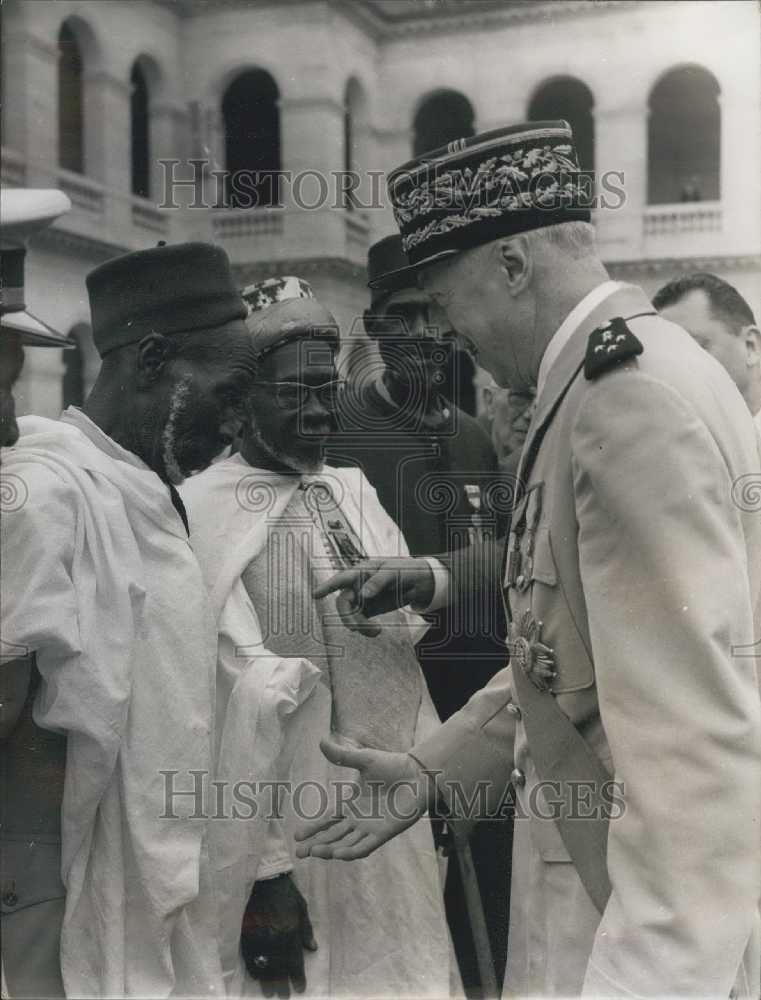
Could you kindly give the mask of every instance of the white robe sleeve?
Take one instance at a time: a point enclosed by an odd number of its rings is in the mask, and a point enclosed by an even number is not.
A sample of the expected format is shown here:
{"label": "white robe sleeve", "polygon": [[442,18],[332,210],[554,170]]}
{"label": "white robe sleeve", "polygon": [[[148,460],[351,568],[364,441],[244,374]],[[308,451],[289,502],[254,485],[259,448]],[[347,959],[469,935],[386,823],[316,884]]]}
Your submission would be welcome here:
{"label": "white robe sleeve", "polygon": [[77,601],[71,575],[77,532],[77,496],[53,471],[38,465],[14,461],[9,469],[3,469],[4,488],[13,487],[14,501],[5,504],[0,525],[2,532],[2,629],[5,659],[13,654],[20,659],[36,651],[41,671],[52,661],[79,656],[81,648],[78,626]]}
{"label": "white robe sleeve", "polygon": [[262,854],[256,876],[257,881],[267,880],[292,871],[293,867],[293,862],[289,847],[289,840],[285,832],[282,819],[273,817],[269,820],[264,839]]}

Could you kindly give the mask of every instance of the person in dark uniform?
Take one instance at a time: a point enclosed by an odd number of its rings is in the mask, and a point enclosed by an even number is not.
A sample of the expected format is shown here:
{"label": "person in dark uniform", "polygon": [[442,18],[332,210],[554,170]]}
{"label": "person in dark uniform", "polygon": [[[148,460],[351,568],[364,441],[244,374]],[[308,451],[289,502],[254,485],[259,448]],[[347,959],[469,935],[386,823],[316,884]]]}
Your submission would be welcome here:
{"label": "person in dark uniform", "polygon": [[[402,531],[412,555],[430,557],[466,547],[476,536],[501,535],[511,495],[510,480],[501,475],[489,437],[477,420],[444,396],[441,389],[453,384],[457,342],[446,326],[444,315],[433,311],[429,298],[404,276],[400,278],[393,273],[407,264],[398,234],[380,240],[370,248],[367,268],[372,301],[363,318],[366,331],[377,343],[384,369],[370,363],[351,371],[339,416],[339,430],[326,449],[327,461],[335,465],[358,464],[376,491],[382,505]],[[497,596],[486,606],[445,608],[429,616],[432,626],[418,646],[418,656],[435,706],[442,720],[453,714],[504,665],[505,622],[501,602]],[[499,980],[504,969],[510,824],[492,820],[475,828],[471,842]],[[446,894],[448,916],[465,988],[470,992],[480,984],[457,864],[450,864]]]}

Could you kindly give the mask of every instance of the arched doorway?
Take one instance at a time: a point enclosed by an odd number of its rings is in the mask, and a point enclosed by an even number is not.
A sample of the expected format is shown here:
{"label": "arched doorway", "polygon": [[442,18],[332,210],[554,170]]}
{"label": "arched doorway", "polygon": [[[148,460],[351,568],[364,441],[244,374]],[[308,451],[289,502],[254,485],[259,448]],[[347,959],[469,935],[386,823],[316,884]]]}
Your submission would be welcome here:
{"label": "arched doorway", "polygon": [[594,118],[594,99],[591,91],[582,81],[570,76],[563,76],[546,81],[535,92],[529,104],[528,119],[534,121],[561,119],[568,121],[572,128],[580,166],[582,171],[592,173],[594,169],[594,143],[595,139]]}
{"label": "arched doorway", "polygon": [[714,201],[720,199],[720,165],[721,129],[718,82],[711,73],[699,66],[683,66],[670,71],[660,79],[651,92],[649,102],[648,139],[648,204],[659,204],[694,201]]}
{"label": "arched doorway", "polygon": [[69,22],[65,21],[60,30],[58,40],[58,115],[59,165],[67,170],[78,173],[84,173],[84,135],[83,62],[80,46],[74,30]]}
{"label": "arched doorway", "polygon": [[[234,79],[225,92],[222,102],[225,138],[226,172],[225,205],[232,207],[252,207],[252,199],[259,208],[278,204],[278,184],[277,175],[281,169],[279,91],[276,82],[269,73],[261,69],[243,71]],[[260,175],[252,178],[248,188],[234,183],[231,175],[244,171]]]}
{"label": "arched doorway", "polygon": [[441,147],[454,140],[475,135],[473,107],[467,97],[455,90],[441,90],[424,99],[417,110],[414,119],[413,155],[418,156]]}
{"label": "arched doorway", "polygon": [[133,64],[130,79],[131,167],[131,188],[132,194],[146,199],[150,197],[150,148],[149,125],[149,91],[146,76],[139,62]]}

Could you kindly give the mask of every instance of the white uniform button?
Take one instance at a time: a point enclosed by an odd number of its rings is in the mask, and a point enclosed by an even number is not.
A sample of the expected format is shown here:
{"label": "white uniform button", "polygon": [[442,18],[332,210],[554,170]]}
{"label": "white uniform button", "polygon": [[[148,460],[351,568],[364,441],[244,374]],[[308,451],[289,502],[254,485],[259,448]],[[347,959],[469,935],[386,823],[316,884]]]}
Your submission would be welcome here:
{"label": "white uniform button", "polygon": [[511,776],[510,776],[512,784],[516,787],[523,787],[526,782],[526,777],[524,772],[518,768],[512,769]]}
{"label": "white uniform button", "polygon": [[518,720],[522,719],[522,714],[520,709],[518,705],[512,702],[507,705],[507,711],[511,714]]}

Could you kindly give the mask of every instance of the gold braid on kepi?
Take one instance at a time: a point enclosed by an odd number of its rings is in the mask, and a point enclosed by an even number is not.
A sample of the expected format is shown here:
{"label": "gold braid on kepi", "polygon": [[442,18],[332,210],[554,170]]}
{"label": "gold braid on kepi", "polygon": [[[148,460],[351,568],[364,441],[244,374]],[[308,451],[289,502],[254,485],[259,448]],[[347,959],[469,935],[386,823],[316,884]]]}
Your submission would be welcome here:
{"label": "gold braid on kepi", "polygon": [[408,263],[406,267],[386,272],[378,280],[386,283],[407,273],[411,285],[415,274],[421,267],[499,238],[569,221],[590,221],[593,200],[590,179],[581,172],[570,125],[562,120],[531,122],[498,129],[454,141],[403,164],[388,175],[388,192]]}

